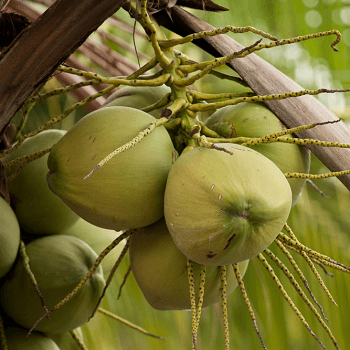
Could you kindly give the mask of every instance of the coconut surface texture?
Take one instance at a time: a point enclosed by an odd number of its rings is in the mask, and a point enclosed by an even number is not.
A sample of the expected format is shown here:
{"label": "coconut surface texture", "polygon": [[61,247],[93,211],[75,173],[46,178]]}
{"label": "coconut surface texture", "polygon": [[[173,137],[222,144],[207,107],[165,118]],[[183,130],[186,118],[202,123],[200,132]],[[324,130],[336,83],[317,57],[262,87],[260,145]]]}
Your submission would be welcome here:
{"label": "coconut surface texture", "polygon": [[[131,236],[129,252],[131,268],[135,278],[147,301],[153,308],[161,310],[182,310],[191,308],[189,293],[189,285],[187,269],[187,259],[175,245],[168,230],[164,218],[145,228],[139,230]],[[221,284],[220,275],[221,271],[220,267],[214,266],[207,266],[206,271],[203,307],[219,302],[221,299],[220,292]],[[233,270],[232,266],[227,266],[227,294],[229,294],[238,286]],[[199,289],[201,265],[193,263],[195,282],[195,292],[198,297]],[[244,276],[249,260],[239,263],[240,273]]]}
{"label": "coconut surface texture", "polygon": [[[40,333],[36,332],[32,332],[30,336],[28,336],[28,330],[17,327],[11,327],[6,330],[5,333],[8,349],[9,350],[60,350],[60,347],[50,338]],[[0,344],[0,350],[5,350],[2,348]]]}
{"label": "coconut surface texture", "polygon": [[19,246],[20,240],[20,228],[16,217],[12,209],[8,203],[0,196],[0,262],[0,278],[2,278],[10,269],[14,263],[16,258]]}
{"label": "coconut surface texture", "polygon": [[[78,238],[64,235],[52,235],[34,240],[26,245],[26,251],[29,258],[31,269],[35,277],[48,309],[53,307],[70,293],[84,277],[97,258],[96,253],[84,242]],[[9,273],[0,290],[0,297],[1,305],[7,315],[20,325],[29,330],[44,313],[44,309],[28,275],[24,269],[22,260],[18,260],[13,270]],[[72,330],[87,322],[93,311],[102,292],[105,282],[102,268],[99,266],[92,276],[75,296],[59,309],[50,314],[50,319],[44,319],[36,327],[37,331],[52,333],[60,333]]]}
{"label": "coconut surface texture", "polygon": [[[72,210],[55,196],[50,189],[46,181],[46,175],[49,170],[47,165],[48,153],[46,155],[27,164],[21,172],[12,180],[8,181],[8,187],[10,192],[14,199],[14,209],[20,225],[24,230],[31,233],[46,234],[58,234],[72,226],[79,218]],[[52,146],[67,132],[63,130],[59,130],[54,129],[44,131],[35,136],[28,139],[14,152],[4,159],[7,162],[16,158],[33,153]],[[10,174],[19,166],[17,165],[9,169]]]}
{"label": "coconut surface texture", "polygon": [[[141,86],[127,86],[120,89],[115,92],[110,96],[108,98],[102,106],[102,107],[121,106],[125,106],[140,109],[144,108],[156,103],[160,100],[166,95],[171,92],[170,88],[164,85],[160,86],[151,87]],[[149,112],[149,114],[156,118],[160,118],[160,112],[163,107],[162,107]]]}
{"label": "coconut surface texture", "polygon": [[120,230],[143,227],[156,221],[163,216],[164,194],[167,176],[173,161],[175,151],[169,135],[163,126],[158,127],[133,147],[114,157],[89,177],[84,179],[98,163],[116,149],[129,142],[156,119],[146,113],[139,110],[127,107],[107,107],[92,112],[79,121],[55,146],[50,153],[48,160],[49,172],[47,180],[51,190],[82,218],[95,225],[109,229]]}
{"label": "coconut surface texture", "polygon": [[208,265],[226,265],[252,258],[268,247],[276,237],[285,223],[291,209],[292,197],[290,186],[283,174],[274,163],[261,154],[244,146],[223,143],[218,145],[232,153],[201,147],[195,148],[181,155],[170,170],[165,195],[165,218],[167,226],[177,247],[189,258],[198,263]]}
{"label": "coconut surface texture", "polygon": [[[244,137],[261,138],[268,134],[280,132],[288,129],[267,106],[261,102],[249,102],[231,106],[227,106],[216,111],[204,124],[226,138]],[[266,156],[276,164],[283,173],[293,172],[308,173],[310,169],[310,151],[306,147],[290,143],[274,142],[276,143],[268,143],[252,146],[251,148]],[[299,198],[307,179],[288,179],[292,191],[293,199],[294,206]],[[290,134],[282,136],[288,138],[294,137]]]}

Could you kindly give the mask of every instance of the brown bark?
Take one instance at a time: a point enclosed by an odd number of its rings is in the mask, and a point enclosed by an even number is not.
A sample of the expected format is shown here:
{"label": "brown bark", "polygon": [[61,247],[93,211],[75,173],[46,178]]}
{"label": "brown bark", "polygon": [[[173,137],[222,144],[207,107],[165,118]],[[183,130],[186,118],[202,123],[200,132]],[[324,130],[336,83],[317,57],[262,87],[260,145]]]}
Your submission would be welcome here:
{"label": "brown bark", "polygon": [[[229,66],[239,74],[258,95],[264,95],[303,90],[301,86],[255,54],[251,54],[243,58],[231,60]],[[289,128],[301,125],[335,120],[339,119],[312,95],[282,100],[265,102],[270,108]],[[205,30],[214,30],[214,27],[177,6],[173,6],[171,14],[173,22],[169,21],[165,13],[159,13],[154,16],[158,22],[165,27],[182,36]],[[297,133],[298,137],[346,143],[350,143],[350,129],[342,121],[334,124],[315,127],[315,128]],[[329,148],[309,146],[313,153],[332,171],[350,170],[350,149]],[[215,57],[225,56],[242,49],[241,45],[226,35],[220,35],[194,41],[194,43]],[[349,190],[350,188],[350,175],[338,177]]]}
{"label": "brown bark", "polygon": [[125,0],[58,0],[34,22],[17,37],[0,61],[0,135],[1,140],[1,132],[9,122],[28,96],[48,78],[55,70],[57,66],[65,61],[86,39],[96,29],[122,6]]}

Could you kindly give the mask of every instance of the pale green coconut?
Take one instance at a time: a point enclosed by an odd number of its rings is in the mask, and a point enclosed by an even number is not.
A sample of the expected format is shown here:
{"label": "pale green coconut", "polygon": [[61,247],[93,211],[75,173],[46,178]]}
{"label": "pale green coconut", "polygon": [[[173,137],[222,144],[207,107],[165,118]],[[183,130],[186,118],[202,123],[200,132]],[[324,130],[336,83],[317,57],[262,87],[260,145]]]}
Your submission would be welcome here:
{"label": "pale green coconut", "polygon": [[[26,231],[30,233],[47,234],[58,234],[71,226],[80,218],[50,190],[46,181],[46,175],[49,170],[47,165],[48,153],[42,157],[33,161],[26,165],[22,171],[12,180],[8,181],[8,187],[11,194],[14,198],[14,209],[21,227]],[[67,131],[53,129],[44,131],[37,135],[28,139],[12,154],[5,158],[5,162],[53,146]],[[9,169],[9,174],[19,166],[17,165]]]}
{"label": "pale green coconut", "polygon": [[[205,123],[208,127],[226,138],[245,137],[250,137],[259,138],[269,134],[286,130],[287,128],[267,106],[261,102],[249,102],[231,106],[227,106],[216,111]],[[276,164],[283,173],[295,172],[308,173],[310,168],[310,152],[308,148],[296,144],[276,142],[278,143],[270,143],[253,146],[251,148],[266,156]],[[306,182],[306,179],[287,179],[292,189],[293,201],[293,205],[295,205],[299,197]],[[284,136],[290,138],[294,135],[288,134]]]}
{"label": "pale green coconut", "polygon": [[109,229],[120,230],[143,227],[156,221],[163,216],[164,193],[167,176],[173,161],[176,152],[166,129],[162,126],[158,127],[138,144],[124,152],[114,157],[89,177],[84,179],[99,162],[116,149],[130,141],[156,119],[148,114],[136,109],[125,107],[107,107],[90,113],[78,122],[53,148],[48,159],[49,172],[47,180],[52,191],[57,195],[72,209],[81,217],[94,225]]}
{"label": "pale green coconut", "polygon": [[189,258],[198,263],[208,265],[226,265],[250,259],[260,253],[270,245],[282,229],[288,217],[292,202],[292,196],[289,184],[283,174],[275,164],[260,153],[243,146],[223,143],[219,145],[232,153],[201,147],[195,148],[181,155],[170,170],[165,193],[165,218],[167,226],[177,247]]}
{"label": "pale green coconut", "polygon": [[[44,298],[47,308],[50,309],[68,295],[80,282],[94,263],[97,257],[96,253],[84,242],[78,238],[64,235],[52,235],[36,239],[25,246],[32,271],[36,278],[40,290]],[[22,260],[18,260],[14,268],[8,276],[1,288],[0,293],[1,306],[9,317],[25,328],[30,329],[40,317],[45,313],[40,300],[29,278],[24,269]],[[37,325],[36,330],[41,332],[56,333],[66,332],[76,328],[87,322],[93,311],[102,292],[105,283],[102,268],[99,266],[92,276],[75,296],[62,307],[50,314],[50,319],[45,319]]]}
{"label": "pale green coconut", "polygon": [[0,196],[0,278],[2,278],[10,269],[15,261],[17,254],[19,246],[20,240],[20,228],[16,217],[12,209],[8,203]]}
{"label": "pale green coconut", "polygon": [[[151,225],[139,230],[131,236],[130,247],[129,251],[131,268],[135,278],[146,299],[153,308],[163,310],[190,309],[191,307],[189,295],[189,285],[186,265],[188,260],[175,245],[168,230],[164,219],[162,219]],[[206,273],[203,308],[221,301],[220,293],[221,283],[220,277],[221,271],[220,267],[214,266],[206,266]],[[227,266],[227,293],[230,294],[237,286],[237,281],[234,274],[232,266]],[[194,263],[195,287],[197,298],[199,294],[199,286],[201,265]],[[248,265],[248,260],[239,263],[240,273],[244,275]]]}
{"label": "pale green coconut", "polygon": [[[28,337],[28,330],[22,328],[16,327],[11,327],[6,330],[5,333],[8,349],[9,350],[65,350],[67,349],[62,349],[50,338],[38,332],[32,332]],[[0,350],[4,350],[2,346],[0,345]]]}
{"label": "pale green coconut", "polygon": [[[163,85],[161,86],[150,87],[148,86],[127,86],[120,89],[115,92],[110,96],[108,98],[102,106],[102,107],[123,106],[139,109],[146,107],[155,103],[162,99],[164,96],[171,92],[171,89],[167,86]],[[149,114],[156,118],[160,118],[160,113],[163,107],[150,111]]]}

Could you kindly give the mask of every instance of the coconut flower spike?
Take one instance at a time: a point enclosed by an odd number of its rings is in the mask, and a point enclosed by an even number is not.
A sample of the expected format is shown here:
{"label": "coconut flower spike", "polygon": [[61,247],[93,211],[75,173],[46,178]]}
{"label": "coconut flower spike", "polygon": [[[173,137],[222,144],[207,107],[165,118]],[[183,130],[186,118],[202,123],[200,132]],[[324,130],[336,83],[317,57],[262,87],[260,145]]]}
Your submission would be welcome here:
{"label": "coconut flower spike", "polygon": [[89,320],[93,317],[101,302],[105,294],[107,289],[110,284],[115,273],[121,262],[125,256],[129,248],[130,242],[128,238],[127,241],[124,247],[112,269],[110,272],[106,282],[105,286],[99,299],[93,311],[91,316],[90,316]]}
{"label": "coconut flower spike", "polygon": [[311,259],[313,261],[338,270],[346,273],[350,273],[350,267],[338,262],[323,254],[317,252],[305,246],[298,241],[296,241],[283,233],[280,233],[277,238],[284,246],[296,252],[301,255],[301,252],[304,251]]}
{"label": "coconut flower spike", "polygon": [[108,155],[101,161],[96,165],[96,167],[91,170],[89,174],[87,174],[84,178],[84,180],[91,176],[94,172],[100,168],[109,161],[115,156],[123,152],[124,152],[133,147],[137,144],[142,141],[142,139],[148,135],[157,127],[168,122],[168,118],[164,117],[159,119],[154,122],[149,124],[147,128],[138,133],[138,135],[132,139],[132,140],[120,147],[115,150]]}
{"label": "coconut flower spike", "polygon": [[338,347],[337,342],[334,336],[329,328],[320,315],[317,310],[307,297],[294,277],[290,272],[286,266],[268,249],[266,249],[265,254],[269,256],[283,272],[301,297],[314,314],[321,325],[326,331],[336,348]]}
{"label": "coconut flower spike", "polygon": [[155,335],[150,333],[146,330],[122,318],[111,312],[100,307],[97,310],[98,312],[115,320],[125,325],[130,328],[142,333],[142,334],[161,340],[166,340],[166,339],[160,336]]}
{"label": "coconut flower spike", "polygon": [[198,299],[196,316],[197,326],[197,333],[201,314],[204,297],[204,293],[205,291],[204,286],[205,288],[206,267],[205,265],[201,265],[200,276],[199,291],[199,295]]}
{"label": "coconut flower spike", "polygon": [[323,308],[317,300],[312,291],[306,278],[301,270],[295,261],[292,256],[283,244],[277,239],[275,241],[277,245],[283,253],[284,253],[296,272],[301,280],[303,281],[305,287],[308,291],[311,297],[315,303],[319,308],[322,316],[328,323],[329,321],[327,317],[326,317],[324,313]]}
{"label": "coconut flower spike", "polygon": [[[281,293],[292,309],[309,332],[316,340],[324,350],[327,350],[323,343],[321,341],[312,330],[302,314],[293,302],[285,290],[282,284],[279,280],[273,269],[269,264],[261,253],[257,255],[258,258],[266,269],[279,289]],[[337,346],[335,347],[339,350]]]}
{"label": "coconut flower spike", "polygon": [[74,330],[70,331],[70,333],[75,342],[77,346],[80,350],[88,350],[87,346],[85,344],[81,338],[75,328]]}
{"label": "coconut flower spike", "polygon": [[197,321],[197,312],[196,307],[195,292],[194,277],[193,262],[187,258],[187,269],[189,285],[189,289],[191,308],[191,317],[192,323],[191,321],[192,333],[192,350],[196,350],[197,348],[197,332],[198,328]]}
{"label": "coconut flower spike", "polygon": [[261,344],[264,350],[267,350],[257,325],[255,314],[252,307],[247,293],[244,284],[242,276],[239,270],[239,267],[237,263],[232,264],[232,265],[238,285],[240,289],[243,298],[250,315],[253,323],[254,328],[259,338]]}
{"label": "coconut flower spike", "polygon": [[229,350],[229,329],[228,320],[227,299],[227,283],[226,274],[227,270],[225,265],[224,265],[222,266],[221,267],[221,277],[220,275],[221,281],[221,286],[220,290],[221,294],[221,307],[223,323],[224,327],[225,343],[225,350]]}
{"label": "coconut flower spike", "polygon": [[[333,297],[328,289],[325,284],[312,261],[305,251],[301,251],[301,255],[305,260],[309,266],[311,270],[320,284],[322,288],[325,292],[326,294],[335,305],[337,305]],[[285,223],[284,228],[288,233],[294,241],[298,241],[295,235],[291,229],[287,224],[286,225]]]}
{"label": "coconut flower spike", "polygon": [[131,265],[129,265],[128,269],[125,274],[123,278],[123,280],[120,286],[117,298],[117,300],[120,299],[123,288],[127,280],[127,279],[131,272]]}
{"label": "coconut flower spike", "polygon": [[78,293],[78,292],[89,279],[101,263],[105,256],[109,254],[112,250],[114,248],[124,239],[128,237],[137,230],[128,230],[119,236],[108,246],[103,250],[97,258],[95,262],[83,279],[79,283],[66,297],[50,309],[42,316],[40,317],[29,331],[28,336],[44,318],[48,317],[48,315],[61,307],[65,304]]}
{"label": "coconut flower spike", "polygon": [[[25,270],[26,273],[31,281],[32,284],[36,291],[36,292],[40,299],[43,307],[46,313],[48,313],[48,310],[45,303],[43,295],[42,295],[37,282],[35,276],[32,271],[31,271],[29,258],[26,252],[25,243],[21,240],[20,242],[19,253],[22,260],[23,266]],[[47,318],[49,318],[49,315],[47,315]]]}

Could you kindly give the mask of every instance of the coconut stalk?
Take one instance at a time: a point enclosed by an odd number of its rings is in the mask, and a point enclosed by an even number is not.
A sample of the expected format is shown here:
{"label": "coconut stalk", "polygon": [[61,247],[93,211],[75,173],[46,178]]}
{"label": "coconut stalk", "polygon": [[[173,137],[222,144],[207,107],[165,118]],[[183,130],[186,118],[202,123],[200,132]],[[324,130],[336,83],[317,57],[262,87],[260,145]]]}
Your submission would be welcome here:
{"label": "coconut stalk", "polygon": [[[279,94],[294,91],[305,90],[303,88],[276,68],[255,54],[251,54],[243,58],[230,60],[229,66],[236,71],[257,95]],[[305,95],[305,96],[265,102],[268,106],[288,128],[314,123],[338,120],[339,118],[313,96]],[[156,21],[161,25],[179,35],[184,36],[202,31],[213,30],[217,29],[176,5],[171,8],[171,20],[165,11],[154,14]],[[302,131],[296,133],[298,137],[346,143],[350,143],[350,130],[343,122],[339,122]],[[313,153],[332,171],[350,170],[350,149],[345,149],[308,146]],[[226,56],[244,47],[226,35],[219,35],[194,41],[192,42],[215,57]],[[350,190],[350,175],[339,176],[340,181]]]}
{"label": "coconut stalk", "polygon": [[2,136],[2,131],[30,94],[43,84],[55,70],[57,66],[65,61],[86,39],[94,31],[108,18],[122,7],[125,0],[58,0],[51,6],[34,22],[21,33],[8,48],[0,61],[0,74],[1,78],[0,95],[0,140]]}

